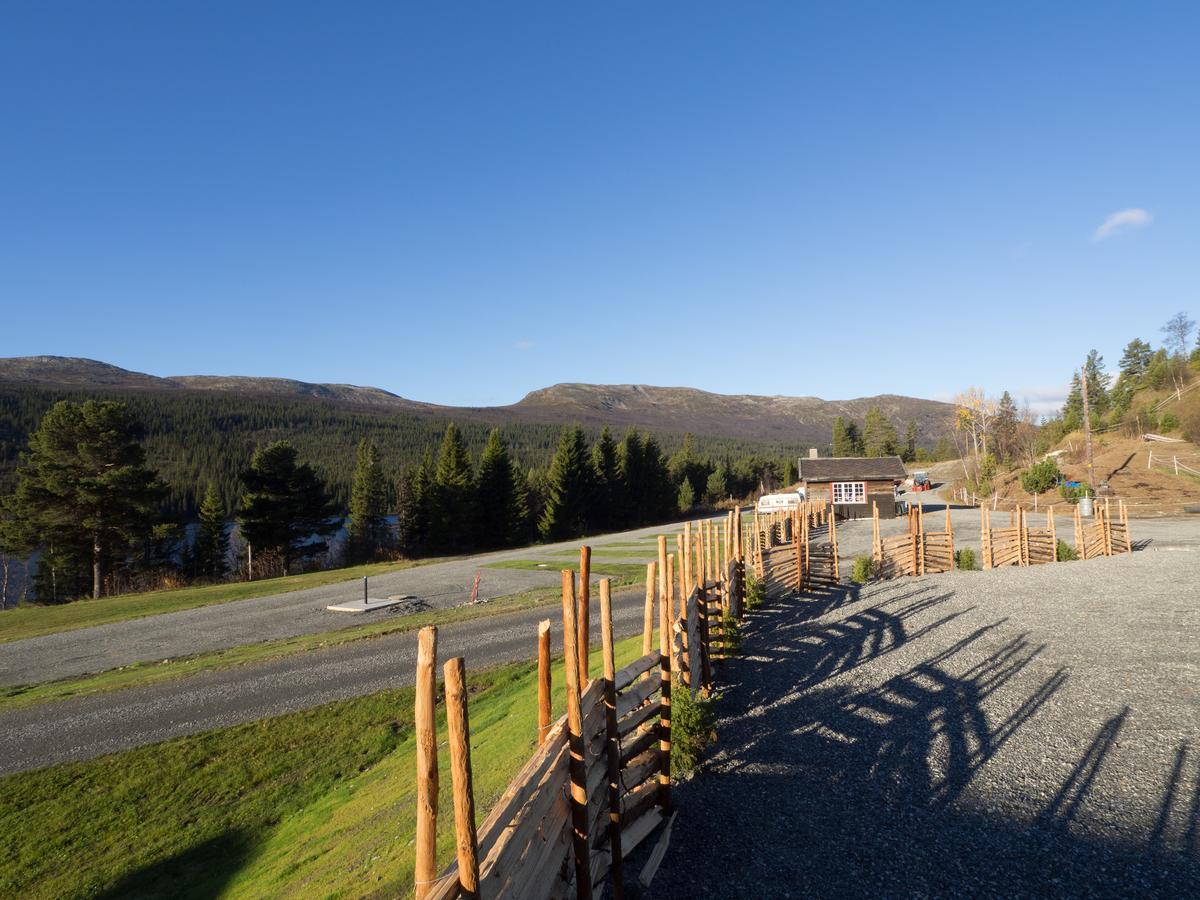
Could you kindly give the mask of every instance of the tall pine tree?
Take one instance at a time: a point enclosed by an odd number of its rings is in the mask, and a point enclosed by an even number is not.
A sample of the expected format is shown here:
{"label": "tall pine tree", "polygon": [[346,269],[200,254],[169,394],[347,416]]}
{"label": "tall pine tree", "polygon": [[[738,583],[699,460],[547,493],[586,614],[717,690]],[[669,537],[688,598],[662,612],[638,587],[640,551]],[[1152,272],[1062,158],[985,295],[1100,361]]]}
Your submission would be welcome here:
{"label": "tall pine tree", "polygon": [[564,540],[586,534],[590,526],[589,514],[594,486],[594,474],[582,429],[577,425],[564,428],[548,474],[547,495],[539,527],[540,536],[546,540]]}
{"label": "tall pine tree", "polygon": [[387,521],[388,485],[374,443],[364,438],[359,444],[356,455],[356,467],[353,474],[351,485],[346,553],[349,563],[360,563],[373,560],[393,545],[391,529]]}
{"label": "tall pine tree", "polygon": [[498,428],[491,431],[481,459],[477,482],[478,516],[481,544],[488,547],[511,546],[524,541],[528,517],[526,479],[510,458],[507,447]]}
{"label": "tall pine tree", "polygon": [[227,514],[214,484],[210,482],[207,486],[199,511],[199,524],[193,544],[192,555],[195,573],[198,578],[219,581],[228,574],[229,537],[226,530]]}
{"label": "tall pine tree", "polygon": [[865,455],[869,457],[879,457],[897,454],[898,437],[895,428],[878,407],[872,407],[865,415],[863,437],[863,447]]}
{"label": "tall pine tree", "polygon": [[595,475],[594,510],[594,526],[603,530],[609,530],[620,526],[625,523],[620,513],[623,503],[623,483],[620,477],[618,449],[609,429],[606,425],[592,448],[592,464]]}
{"label": "tall pine tree", "polygon": [[439,451],[433,479],[429,529],[429,540],[433,549],[443,552],[467,548],[477,535],[475,488],[470,455],[461,432],[454,422],[447,425]]}
{"label": "tall pine tree", "polygon": [[327,495],[324,484],[309,464],[298,464],[296,450],[289,442],[279,441],[257,449],[253,455],[250,466],[241,476],[244,489],[239,520],[242,535],[256,552],[278,554],[285,574],[290,573],[292,562],[304,561],[327,549],[327,538],[338,530],[337,510]]}
{"label": "tall pine tree", "polygon": [[90,573],[90,592],[94,599],[101,596],[107,574],[129,565],[136,549],[142,549],[151,536],[166,489],[146,464],[140,440],[144,431],[123,403],[89,400],[80,405],[65,400],[54,404],[30,438],[29,449],[17,474],[17,489],[7,505],[10,515],[23,524],[11,528],[9,533],[22,533],[31,550],[40,551],[35,585],[39,599],[49,603],[72,598],[86,591]]}

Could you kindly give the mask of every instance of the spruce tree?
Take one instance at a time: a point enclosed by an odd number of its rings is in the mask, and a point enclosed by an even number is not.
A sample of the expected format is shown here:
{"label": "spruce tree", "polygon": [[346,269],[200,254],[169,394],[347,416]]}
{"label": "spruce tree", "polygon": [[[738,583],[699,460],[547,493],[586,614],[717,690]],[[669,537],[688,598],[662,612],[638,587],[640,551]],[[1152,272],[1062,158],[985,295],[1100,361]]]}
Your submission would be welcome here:
{"label": "spruce tree", "polygon": [[1122,377],[1130,379],[1136,379],[1146,372],[1151,360],[1153,353],[1151,346],[1140,339],[1134,338],[1125,348],[1119,363],[1119,372]]}
{"label": "spruce tree", "polygon": [[706,498],[708,502],[715,505],[727,499],[728,491],[728,485],[725,467],[716,467],[709,477],[706,486]]}
{"label": "spruce tree", "polygon": [[835,419],[832,436],[832,454],[836,457],[852,457],[864,455],[864,446],[856,423],[840,416]]}
{"label": "spruce tree", "polygon": [[864,421],[863,444],[865,455],[869,457],[880,457],[896,454],[898,441],[895,428],[878,407],[872,407],[867,413]]}
{"label": "spruce tree", "polygon": [[609,429],[606,425],[592,448],[591,458],[595,476],[594,509],[593,514],[595,526],[603,530],[609,530],[624,524],[618,513],[622,504],[623,485],[619,472],[618,449]]}
{"label": "spruce tree", "polygon": [[993,438],[992,445],[997,455],[1004,461],[1010,461],[1015,457],[1017,449],[1016,445],[1019,420],[1017,406],[1007,389],[1002,395],[992,425]]}
{"label": "spruce tree", "polygon": [[664,520],[673,517],[677,510],[677,493],[666,460],[656,439],[648,434],[642,444],[642,459],[645,489],[648,503],[648,521]]}
{"label": "spruce tree", "polygon": [[690,481],[685,478],[681,483],[679,489],[677,496],[678,509],[680,513],[687,513],[695,506],[695,496]]}
{"label": "spruce tree", "polygon": [[357,449],[355,470],[352,478],[349,508],[349,520],[347,532],[347,558],[350,563],[362,563],[378,558],[380,552],[392,546],[391,530],[387,521],[387,481],[382,469],[374,443],[368,439],[362,439]]}
{"label": "spruce tree", "polygon": [[77,596],[89,588],[94,599],[101,595],[106,575],[133,562],[133,555],[151,538],[165,487],[145,464],[145,454],[140,442],[144,430],[121,402],[89,400],[81,404],[60,400],[47,413],[30,439],[29,448],[17,473],[17,487],[6,508],[19,525],[8,525],[8,541],[25,541],[40,554],[35,584],[40,600],[53,602]]}
{"label": "spruce tree", "polygon": [[635,429],[628,429],[618,449],[618,474],[621,484],[621,500],[620,521],[626,525],[642,525],[654,518],[650,510],[654,499],[647,494],[646,471],[643,444],[640,436]]}
{"label": "spruce tree", "polygon": [[564,427],[549,471],[545,504],[539,524],[539,533],[544,540],[564,540],[585,534],[590,528],[589,514],[594,484],[594,475],[582,429],[578,425]]}
{"label": "spruce tree", "polygon": [[915,460],[917,456],[918,430],[915,421],[909,420],[906,428],[904,445],[903,458],[904,462],[911,462]]}
{"label": "spruce tree", "polygon": [[452,421],[446,428],[438,455],[433,481],[433,499],[429,527],[431,547],[439,552],[465,548],[473,541],[477,532],[474,479],[469,452],[461,432]]}
{"label": "spruce tree", "polygon": [[255,551],[279,554],[285,574],[289,572],[293,562],[306,560],[327,549],[327,538],[341,527],[337,519],[338,511],[327,495],[325,486],[310,465],[297,463],[297,450],[288,441],[279,441],[257,449],[253,455],[250,468],[243,472],[241,478],[244,488],[239,520],[242,535]]}
{"label": "spruce tree", "polygon": [[1064,430],[1068,432],[1076,430],[1082,427],[1083,418],[1082,383],[1078,370],[1072,376],[1069,392],[1061,412]]}
{"label": "spruce tree", "polygon": [[192,549],[192,562],[196,576],[203,579],[222,580],[228,573],[229,537],[226,530],[227,514],[214,484],[209,482],[199,509],[199,523]]}
{"label": "spruce tree", "polygon": [[521,542],[525,535],[528,514],[525,478],[512,461],[499,429],[491,431],[481,459],[477,482],[478,516],[480,530],[479,541],[485,546],[511,546]]}

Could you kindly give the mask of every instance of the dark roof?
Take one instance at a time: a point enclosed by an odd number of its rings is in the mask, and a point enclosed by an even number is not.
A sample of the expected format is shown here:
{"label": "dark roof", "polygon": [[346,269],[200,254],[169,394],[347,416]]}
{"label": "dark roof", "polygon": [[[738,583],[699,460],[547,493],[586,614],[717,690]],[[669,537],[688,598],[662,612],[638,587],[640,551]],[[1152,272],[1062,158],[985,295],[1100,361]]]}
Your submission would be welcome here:
{"label": "dark roof", "polygon": [[899,456],[888,456],[875,458],[851,457],[803,458],[799,459],[799,477],[801,481],[815,482],[885,480],[902,480],[908,476]]}

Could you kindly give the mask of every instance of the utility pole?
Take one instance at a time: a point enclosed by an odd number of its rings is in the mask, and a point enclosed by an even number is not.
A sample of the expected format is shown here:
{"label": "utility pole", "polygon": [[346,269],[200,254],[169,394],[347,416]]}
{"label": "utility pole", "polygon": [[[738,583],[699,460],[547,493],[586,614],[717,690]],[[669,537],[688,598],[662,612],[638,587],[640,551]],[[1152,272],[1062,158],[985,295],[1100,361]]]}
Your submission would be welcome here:
{"label": "utility pole", "polygon": [[1083,410],[1083,423],[1087,476],[1087,481],[1092,497],[1096,496],[1094,469],[1093,450],[1091,436],[1089,398],[1088,394],[1087,371],[1085,366],[1081,371],[1081,390]]}

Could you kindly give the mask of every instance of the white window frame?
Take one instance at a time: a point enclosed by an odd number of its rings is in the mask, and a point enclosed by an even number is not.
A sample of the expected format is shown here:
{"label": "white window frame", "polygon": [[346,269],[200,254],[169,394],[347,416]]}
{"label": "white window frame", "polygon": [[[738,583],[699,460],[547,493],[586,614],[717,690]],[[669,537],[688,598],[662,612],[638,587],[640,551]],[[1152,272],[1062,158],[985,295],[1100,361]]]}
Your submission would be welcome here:
{"label": "white window frame", "polygon": [[835,505],[866,504],[866,482],[859,481],[857,482],[837,482],[831,483],[831,502]]}

